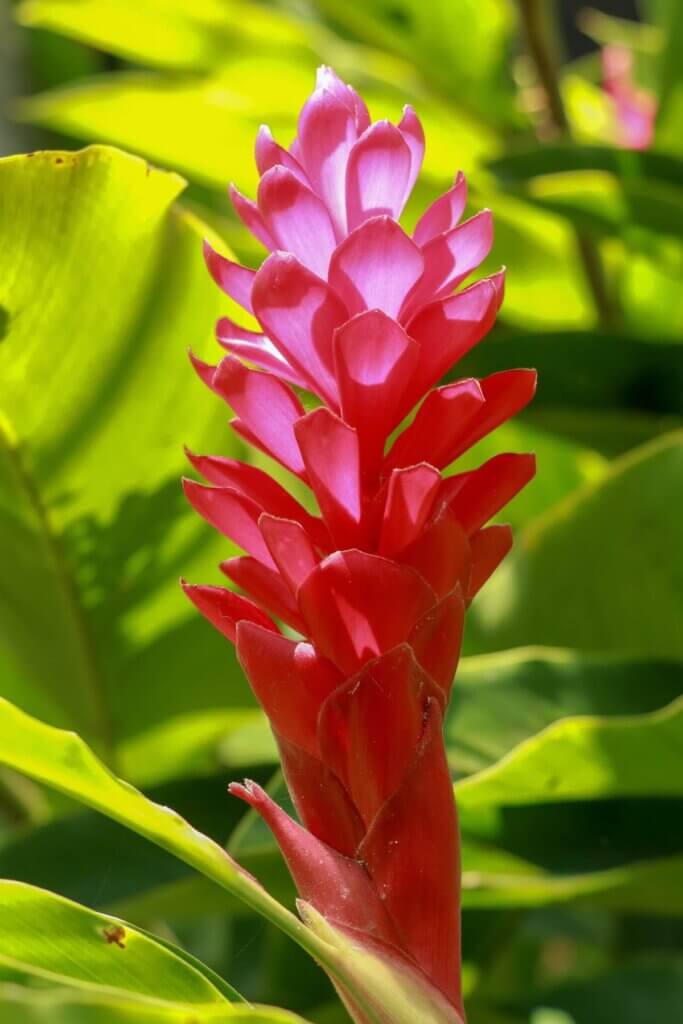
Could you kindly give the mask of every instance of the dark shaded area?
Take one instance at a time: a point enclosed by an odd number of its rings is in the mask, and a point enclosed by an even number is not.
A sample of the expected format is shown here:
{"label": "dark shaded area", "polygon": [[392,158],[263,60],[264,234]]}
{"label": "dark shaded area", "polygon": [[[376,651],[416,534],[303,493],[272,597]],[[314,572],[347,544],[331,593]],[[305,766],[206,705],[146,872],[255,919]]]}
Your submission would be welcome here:
{"label": "dark shaded area", "polygon": [[484,376],[511,366],[533,366],[538,370],[539,384],[533,408],[555,407],[609,410],[630,410],[683,417],[683,346],[669,341],[658,342],[635,338],[624,333],[603,333],[570,331],[527,334],[499,331],[485,344],[477,347],[456,366],[453,376]]}
{"label": "dark shaded area", "polygon": [[558,874],[601,870],[632,862],[683,854],[683,799],[640,798],[599,801],[560,802],[530,806],[501,808],[495,840],[502,848]]}

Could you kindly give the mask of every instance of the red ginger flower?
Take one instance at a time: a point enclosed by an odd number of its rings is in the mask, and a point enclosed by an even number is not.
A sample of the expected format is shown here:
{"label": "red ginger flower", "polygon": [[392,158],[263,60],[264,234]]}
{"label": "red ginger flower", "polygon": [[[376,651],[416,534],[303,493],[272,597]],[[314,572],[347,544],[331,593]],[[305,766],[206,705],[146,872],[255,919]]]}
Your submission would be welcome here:
{"label": "red ginger flower", "polygon": [[[488,253],[492,243],[492,218],[487,210],[460,224],[467,195],[463,176],[422,215],[411,238],[397,222],[420,169],[425,143],[419,120],[409,106],[398,125],[371,121],[362,99],[325,67],[301,112],[296,140],[287,152],[262,127],[255,146],[260,179],[256,204],[232,189],[234,206],[244,222],[271,252],[256,273],[205,247],[209,270],[224,291],[256,317],[264,333],[247,331],[224,318],[217,325],[218,340],[229,353],[216,368],[193,359],[201,379],[236,411],[232,429],[310,486],[321,513],[315,517],[264,471],[228,458],[189,455],[194,466],[212,486],[185,481],[186,494],[197,511],[248,554],[224,562],[220,568],[247,596],[215,586],[185,586],[187,594],[206,617],[229,638],[276,735],[288,786],[303,825],[296,824],[254,783],[230,788],[262,814],[275,834],[302,897],[335,925],[416,968],[443,994],[461,1017],[458,828],[441,727],[460,648],[465,608],[511,547],[510,527],[485,525],[534,475],[531,455],[502,454],[474,470],[444,477],[440,471],[532,399],[535,372],[523,369],[437,386],[443,375],[490,330],[503,297],[503,272],[456,291]],[[323,404],[307,414],[291,384],[315,393]],[[387,449],[387,440],[418,405],[413,419]],[[276,619],[302,637],[282,634]]]}

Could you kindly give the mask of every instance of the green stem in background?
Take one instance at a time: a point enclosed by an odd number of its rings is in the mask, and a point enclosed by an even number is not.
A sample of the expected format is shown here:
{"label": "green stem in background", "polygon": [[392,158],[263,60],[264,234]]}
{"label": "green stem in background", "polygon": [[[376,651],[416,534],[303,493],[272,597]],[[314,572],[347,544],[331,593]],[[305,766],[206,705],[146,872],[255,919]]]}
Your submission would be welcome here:
{"label": "green stem in background", "polygon": [[[559,46],[555,29],[554,8],[551,0],[517,0],[530,54],[546,99],[548,120],[560,138],[571,139],[571,129],[562,97],[558,78],[559,56]],[[605,325],[612,325],[618,320],[618,312],[609,289],[599,248],[591,237],[577,228],[576,238],[579,255],[600,321]]]}

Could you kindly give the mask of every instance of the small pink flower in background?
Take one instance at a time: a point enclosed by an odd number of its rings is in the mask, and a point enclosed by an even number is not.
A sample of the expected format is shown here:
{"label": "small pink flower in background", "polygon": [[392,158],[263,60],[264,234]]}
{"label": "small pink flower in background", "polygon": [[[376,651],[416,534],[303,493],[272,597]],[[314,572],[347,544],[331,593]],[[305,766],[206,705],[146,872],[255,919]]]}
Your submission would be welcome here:
{"label": "small pink flower in background", "polygon": [[[461,223],[467,188],[462,173],[407,234],[398,221],[421,167],[425,143],[420,121],[409,106],[398,124],[371,121],[359,94],[324,67],[299,117],[298,134],[288,152],[262,127],[255,146],[260,179],[256,202],[230,189],[237,214],[271,253],[255,272],[206,249],[208,268],[224,291],[255,316],[262,330],[251,332],[224,318],[217,325],[217,339],[228,353],[216,367],[193,359],[198,375],[236,413],[231,429],[309,486],[321,514],[312,515],[275,480],[258,468],[218,456],[188,456],[210,486],[185,480],[186,495],[199,513],[246,552],[220,568],[241,593],[222,587],[183,585],[195,605],[231,641],[278,740],[284,774],[302,825],[295,823],[253,782],[230,788],[262,814],[276,836],[301,895],[333,924],[419,973],[464,1020],[460,983],[459,837],[441,727],[459,655],[465,609],[511,547],[510,527],[486,524],[533,477],[534,456],[502,453],[475,470],[444,476],[444,471],[475,443],[528,404],[535,390],[534,370],[509,370],[439,386],[440,379],[491,329],[503,297],[503,272],[462,287],[493,246],[492,218],[486,210]],[[307,413],[293,386],[309,391],[321,404]]]}
{"label": "small pink flower in background", "polygon": [[618,143],[625,148],[642,150],[649,148],[653,141],[657,108],[657,100],[653,94],[637,85],[633,76],[633,54],[627,47],[612,45],[602,48],[603,89],[613,99],[618,127]]}

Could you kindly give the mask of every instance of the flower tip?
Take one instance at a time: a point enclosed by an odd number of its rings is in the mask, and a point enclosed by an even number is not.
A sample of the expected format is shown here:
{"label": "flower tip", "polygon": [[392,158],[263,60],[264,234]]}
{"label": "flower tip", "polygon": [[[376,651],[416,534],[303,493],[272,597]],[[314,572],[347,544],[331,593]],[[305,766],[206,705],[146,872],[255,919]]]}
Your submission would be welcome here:
{"label": "flower tip", "polygon": [[188,355],[191,363],[200,380],[208,387],[212,390],[214,375],[217,368],[205,362],[195,355],[191,348],[188,348]]}
{"label": "flower tip", "polygon": [[204,489],[201,484],[189,477],[183,476],[181,479],[181,485],[185,495],[191,503],[197,491],[200,491]]}
{"label": "flower tip", "polygon": [[316,88],[325,88],[330,82],[334,82],[338,77],[329,65],[321,64],[316,70]]}
{"label": "flower tip", "polygon": [[263,789],[256,783],[252,780],[246,778],[243,783],[237,782],[231,782],[228,786],[228,793],[249,804],[252,808],[257,809],[265,804],[268,798]]}

